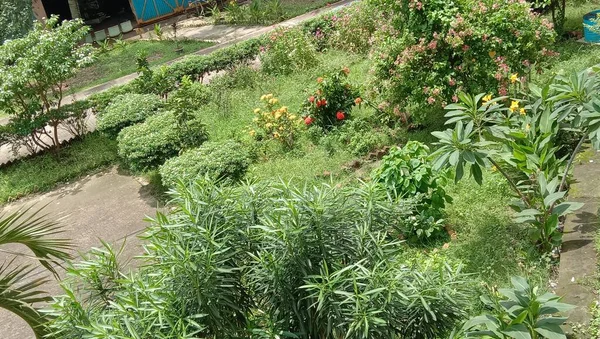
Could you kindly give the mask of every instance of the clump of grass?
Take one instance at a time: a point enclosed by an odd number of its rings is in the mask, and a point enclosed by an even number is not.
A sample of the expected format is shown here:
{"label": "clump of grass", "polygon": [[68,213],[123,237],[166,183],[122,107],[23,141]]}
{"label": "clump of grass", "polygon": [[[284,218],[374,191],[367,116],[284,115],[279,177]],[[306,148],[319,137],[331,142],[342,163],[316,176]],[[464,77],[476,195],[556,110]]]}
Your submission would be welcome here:
{"label": "clump of grass", "polygon": [[4,203],[24,196],[33,193],[46,191],[55,187],[60,183],[78,178],[117,162],[116,141],[97,133],[88,134],[84,139],[74,141],[60,150],[58,154],[52,153],[46,153],[14,162],[0,169],[0,203]]}

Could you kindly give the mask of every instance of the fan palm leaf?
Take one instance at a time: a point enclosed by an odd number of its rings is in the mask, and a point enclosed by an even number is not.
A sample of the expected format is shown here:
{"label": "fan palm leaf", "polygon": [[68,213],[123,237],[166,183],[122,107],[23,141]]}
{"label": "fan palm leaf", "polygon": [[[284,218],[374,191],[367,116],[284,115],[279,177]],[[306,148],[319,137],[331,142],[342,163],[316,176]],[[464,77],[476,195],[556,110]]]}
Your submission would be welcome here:
{"label": "fan palm leaf", "polygon": [[[31,211],[31,206],[8,215],[0,215],[0,246],[8,244],[21,244],[30,249],[42,266],[57,276],[57,273],[53,265],[60,265],[60,261],[71,257],[67,251],[71,246],[68,240],[53,237],[63,232],[58,223],[47,220],[47,215],[43,215],[39,211]],[[48,280],[41,277],[29,277],[36,267],[29,265],[13,265],[16,257],[11,260],[5,261],[0,265],[0,307],[5,309],[20,317],[30,325],[37,338],[42,338],[46,333],[43,324],[47,321],[47,317],[35,308],[33,304],[49,301],[49,297],[40,287]],[[20,256],[27,256],[24,254],[7,252]]]}

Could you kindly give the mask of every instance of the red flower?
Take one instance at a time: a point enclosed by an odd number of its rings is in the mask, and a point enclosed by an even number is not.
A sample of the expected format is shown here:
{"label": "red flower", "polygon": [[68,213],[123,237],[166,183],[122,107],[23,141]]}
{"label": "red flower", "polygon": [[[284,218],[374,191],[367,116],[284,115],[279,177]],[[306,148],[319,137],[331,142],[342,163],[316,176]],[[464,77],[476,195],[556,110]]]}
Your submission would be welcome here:
{"label": "red flower", "polygon": [[315,99],[315,97],[314,96],[310,96],[308,99],[308,100],[310,103],[314,103]]}
{"label": "red flower", "polygon": [[338,120],[343,120],[345,119],[345,115],[342,111],[338,111],[336,114],[337,121]]}
{"label": "red flower", "polygon": [[310,116],[308,116],[304,118],[304,121],[306,125],[308,125],[312,124],[313,120]]}
{"label": "red flower", "polygon": [[319,101],[318,99],[316,106],[317,104],[317,108],[318,107],[326,106],[327,104],[327,103],[326,99],[320,99]]}

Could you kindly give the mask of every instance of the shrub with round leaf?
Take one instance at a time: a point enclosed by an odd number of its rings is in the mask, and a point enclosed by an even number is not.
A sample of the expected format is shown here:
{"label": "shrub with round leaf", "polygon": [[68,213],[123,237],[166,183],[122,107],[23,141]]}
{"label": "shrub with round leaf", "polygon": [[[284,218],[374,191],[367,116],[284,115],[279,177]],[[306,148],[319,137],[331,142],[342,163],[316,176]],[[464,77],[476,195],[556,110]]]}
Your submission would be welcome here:
{"label": "shrub with round leaf", "polygon": [[158,109],[163,106],[163,102],[158,96],[150,94],[139,94],[132,93],[116,96],[105,109],[98,114],[97,129],[109,135],[116,137],[119,132],[124,128],[143,121],[150,116],[157,113]]}
{"label": "shrub with round leaf", "polygon": [[230,140],[223,142],[206,142],[199,147],[189,150],[177,157],[169,159],[160,168],[160,173],[164,186],[169,187],[174,187],[178,181],[187,183],[199,177],[207,176],[215,180],[228,183],[238,181],[243,178],[250,163],[250,153],[240,143]]}
{"label": "shrub with round leaf", "polygon": [[120,132],[117,138],[118,144],[118,153],[133,170],[140,171],[146,170],[161,165],[168,159],[178,155],[182,150],[198,146],[207,140],[207,135],[206,126],[196,117],[182,123],[178,119],[176,114],[170,111],[166,111],[150,117],[143,123],[125,128]]}

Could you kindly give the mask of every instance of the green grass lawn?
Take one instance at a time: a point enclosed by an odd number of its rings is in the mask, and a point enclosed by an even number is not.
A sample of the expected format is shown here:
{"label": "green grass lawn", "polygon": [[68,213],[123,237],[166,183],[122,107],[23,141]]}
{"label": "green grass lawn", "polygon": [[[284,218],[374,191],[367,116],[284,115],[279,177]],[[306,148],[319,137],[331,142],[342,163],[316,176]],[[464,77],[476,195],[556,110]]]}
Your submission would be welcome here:
{"label": "green grass lawn", "polygon": [[[150,65],[159,65],[182,56],[175,51],[176,45],[174,41],[131,41],[122,46],[115,45],[113,49],[100,55],[94,64],[79,71],[77,75],[69,81],[69,92],[76,92],[85,88],[92,87],[123,76],[131,74],[136,72],[136,56],[144,50],[147,54]],[[184,40],[179,43],[184,49],[184,54],[189,54],[213,45],[213,43],[202,41]]]}
{"label": "green grass lawn", "polygon": [[5,167],[0,169],[0,203],[14,200],[29,194],[46,191],[55,188],[57,184],[66,182],[97,171],[117,162],[116,141],[107,138],[97,133],[91,133],[81,140],[77,140],[66,146],[57,154],[49,152],[36,156],[17,161]]}
{"label": "green grass lawn", "polygon": [[281,5],[286,19],[301,15],[308,12],[325,6],[329,4],[337,2],[336,0],[282,0]]}

